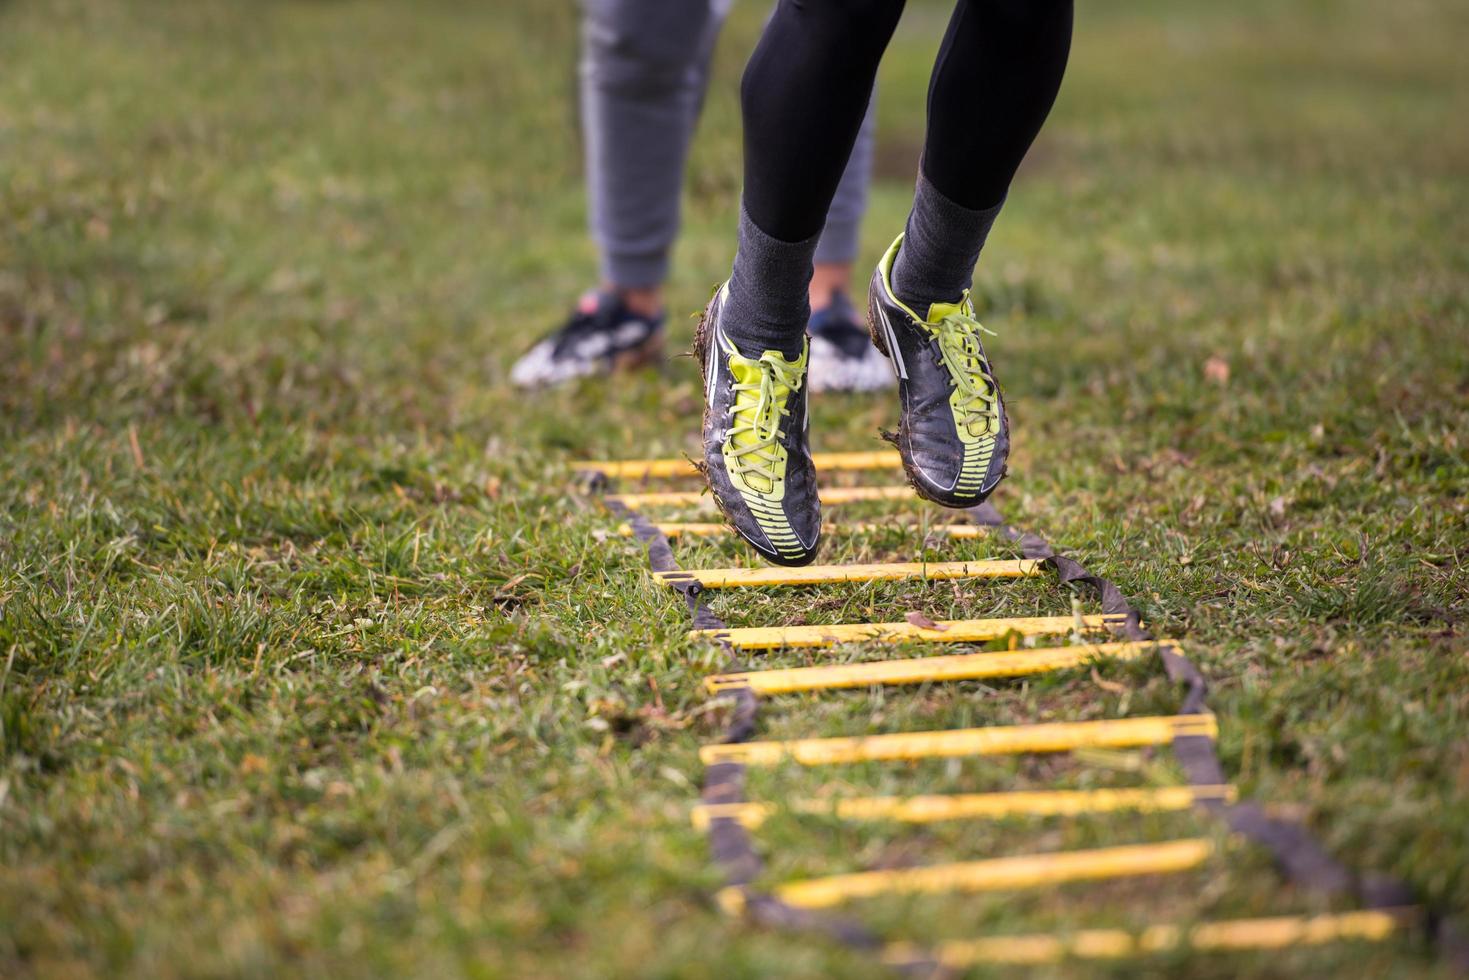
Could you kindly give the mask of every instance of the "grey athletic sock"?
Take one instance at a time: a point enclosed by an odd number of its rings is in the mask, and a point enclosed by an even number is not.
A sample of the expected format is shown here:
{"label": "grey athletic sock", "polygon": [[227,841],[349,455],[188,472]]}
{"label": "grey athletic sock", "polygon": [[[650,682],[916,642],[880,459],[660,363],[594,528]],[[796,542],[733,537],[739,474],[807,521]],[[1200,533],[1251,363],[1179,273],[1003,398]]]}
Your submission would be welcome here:
{"label": "grey athletic sock", "polygon": [[913,206],[907,221],[904,238],[894,262],[892,283],[895,295],[921,316],[926,316],[930,305],[935,302],[954,303],[971,285],[973,272],[988,234],[1003,204],[1003,200],[990,208],[976,211],[959,205],[941,193],[920,173],[917,183]]}
{"label": "grey athletic sock", "polygon": [[813,258],[820,234],[801,242],[789,243],[772,238],[757,226],[742,207],[739,228],[739,245],[720,322],[722,329],[744,356],[757,358],[763,351],[773,349],[792,359],[800,355],[810,311],[808,297]]}

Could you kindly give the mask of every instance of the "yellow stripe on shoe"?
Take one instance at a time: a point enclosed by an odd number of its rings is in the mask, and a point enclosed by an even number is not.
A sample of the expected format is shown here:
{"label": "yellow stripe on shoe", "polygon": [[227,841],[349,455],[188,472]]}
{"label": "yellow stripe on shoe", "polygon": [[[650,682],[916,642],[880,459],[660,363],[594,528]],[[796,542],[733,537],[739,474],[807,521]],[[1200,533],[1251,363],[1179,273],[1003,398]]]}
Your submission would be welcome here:
{"label": "yellow stripe on shoe", "polygon": [[997,444],[997,439],[991,435],[976,441],[966,443],[963,462],[955,487],[956,495],[968,498],[977,496],[983,487],[985,477],[988,472],[989,464]]}

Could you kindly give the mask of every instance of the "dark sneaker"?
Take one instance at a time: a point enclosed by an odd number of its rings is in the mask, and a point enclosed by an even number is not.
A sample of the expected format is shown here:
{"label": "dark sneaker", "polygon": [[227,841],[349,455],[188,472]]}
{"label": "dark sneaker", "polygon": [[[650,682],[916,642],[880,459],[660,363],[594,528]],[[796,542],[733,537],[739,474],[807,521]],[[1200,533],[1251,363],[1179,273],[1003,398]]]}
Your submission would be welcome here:
{"label": "dark sneaker", "polygon": [[705,376],[705,411],[703,419],[704,471],[716,503],[734,530],[770,561],[785,565],[807,565],[815,556],[822,528],[815,469],[809,452],[805,379],[809,346],[794,363],[777,351],[766,350],[756,359],[743,357],[724,333],[720,322],[728,284],[717,290],[698,327],[695,349]]}
{"label": "dark sneaker", "polygon": [[810,365],[808,375],[809,391],[858,392],[880,390],[892,387],[892,373],[885,359],[874,346],[866,326],[859,321],[858,314],[845,293],[835,292],[829,306],[812,313],[807,330],[810,340]]}
{"label": "dark sneaker", "polygon": [[513,365],[510,376],[511,383],[524,388],[536,388],[560,384],[577,378],[643,366],[661,360],[664,334],[664,316],[646,317],[630,311],[615,294],[592,292],[583,296],[577,308],[561,327],[535,345]]}
{"label": "dark sneaker", "polygon": [[875,345],[890,358],[898,380],[901,411],[897,444],[910,480],[920,495],[946,507],[973,507],[987,498],[1005,474],[1009,444],[1008,427],[1001,394],[980,340],[982,332],[967,291],[957,304],[934,303],[923,318],[895,297],[891,285],[891,270],[903,238],[900,234],[876,268],[869,290],[869,323]]}

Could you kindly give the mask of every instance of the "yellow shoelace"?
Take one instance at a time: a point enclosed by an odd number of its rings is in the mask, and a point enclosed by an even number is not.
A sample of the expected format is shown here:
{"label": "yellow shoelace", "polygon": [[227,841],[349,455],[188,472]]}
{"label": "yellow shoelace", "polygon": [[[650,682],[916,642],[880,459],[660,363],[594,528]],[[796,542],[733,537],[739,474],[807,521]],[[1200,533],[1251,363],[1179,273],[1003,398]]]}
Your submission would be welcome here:
{"label": "yellow shoelace", "polygon": [[981,333],[996,334],[983,326],[974,316],[961,311],[969,309],[969,294],[966,290],[958,311],[945,315],[936,323],[926,324],[935,334],[938,341],[942,362],[961,394],[955,406],[961,417],[960,422],[971,436],[998,435],[1000,430],[997,384],[989,373],[982,354]]}
{"label": "yellow shoelace", "polygon": [[[790,395],[799,390],[804,378],[804,357],[794,365],[788,363],[775,351],[767,351],[757,360],[744,359],[744,364],[731,364],[737,382],[732,385],[734,400],[733,420],[728,433],[729,448],[726,452],[726,463],[750,488],[762,493],[772,493],[776,481],[783,477],[786,455],[782,440],[786,437],[781,421],[790,414],[787,402]],[[758,380],[747,379],[752,367],[758,371]]]}

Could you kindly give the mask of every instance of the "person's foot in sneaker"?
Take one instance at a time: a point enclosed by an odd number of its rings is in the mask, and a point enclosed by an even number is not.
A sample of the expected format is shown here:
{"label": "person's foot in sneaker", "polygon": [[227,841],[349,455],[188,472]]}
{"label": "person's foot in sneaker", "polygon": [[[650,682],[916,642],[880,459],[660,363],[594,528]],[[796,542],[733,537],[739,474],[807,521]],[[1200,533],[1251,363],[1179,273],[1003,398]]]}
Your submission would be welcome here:
{"label": "person's foot in sneaker", "polygon": [[807,565],[815,556],[820,539],[821,517],[814,465],[810,456],[807,427],[806,380],[809,346],[793,361],[777,350],[764,350],[757,358],[744,357],[725,333],[721,321],[728,289],[727,283],[716,292],[699,325],[695,347],[705,378],[705,410],[703,419],[704,471],[716,503],[734,530],[770,561],[785,565]]}
{"label": "person's foot in sneaker", "polygon": [[635,368],[660,360],[664,349],[664,314],[646,315],[635,312],[613,291],[595,291],[585,294],[564,324],[535,345],[513,365],[510,376],[511,383],[523,388],[547,387],[582,377]]}
{"label": "person's foot in sneaker", "polygon": [[1008,426],[1002,398],[981,342],[982,331],[967,290],[955,303],[932,303],[922,317],[894,295],[891,270],[904,238],[901,234],[875,269],[869,292],[869,323],[874,344],[890,358],[898,380],[901,409],[897,444],[910,481],[921,496],[948,507],[973,507],[987,498],[1004,476],[1009,445]]}
{"label": "person's foot in sneaker", "polygon": [[810,365],[808,375],[808,388],[814,392],[859,392],[885,389],[893,385],[892,372],[883,356],[873,345],[868,329],[859,320],[857,312],[844,292],[835,291],[830,294],[830,302],[820,310],[813,307],[807,330],[810,340]]}

